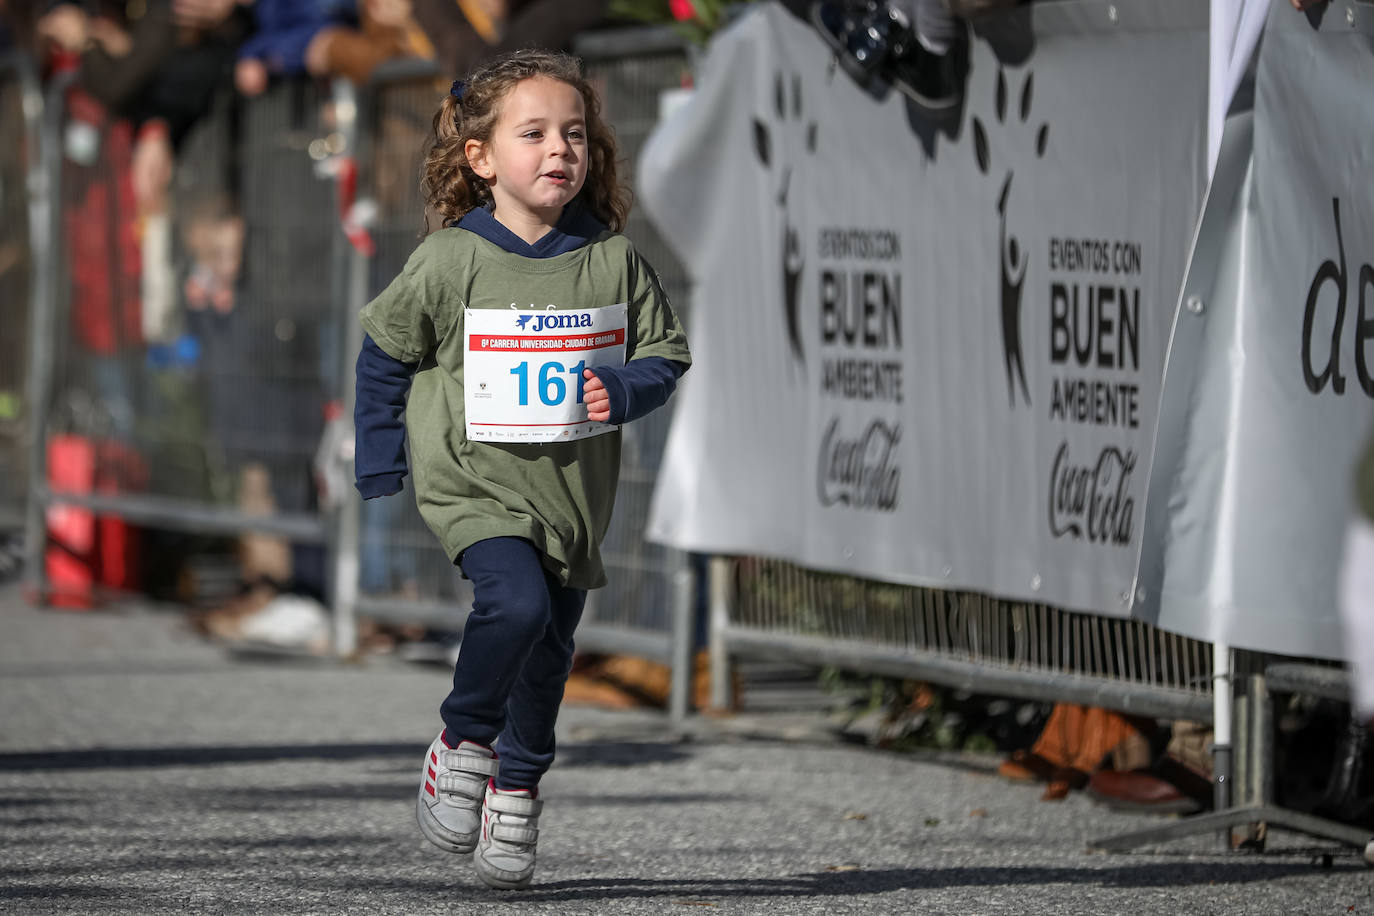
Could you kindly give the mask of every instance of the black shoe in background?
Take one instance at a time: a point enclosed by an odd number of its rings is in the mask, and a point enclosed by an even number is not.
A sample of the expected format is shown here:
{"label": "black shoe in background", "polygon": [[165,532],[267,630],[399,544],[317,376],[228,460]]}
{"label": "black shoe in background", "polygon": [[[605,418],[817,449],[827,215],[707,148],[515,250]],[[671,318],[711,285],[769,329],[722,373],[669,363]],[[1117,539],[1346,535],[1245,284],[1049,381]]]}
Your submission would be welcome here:
{"label": "black shoe in background", "polygon": [[937,54],[926,48],[912,31],[906,29],[906,34],[892,44],[888,54],[880,68],[880,75],[929,114],[937,116],[945,114],[956,108],[962,100],[964,75],[961,63],[965,56],[967,39],[963,37],[945,53]]}
{"label": "black shoe in background", "polygon": [[810,6],[810,21],[834,53],[839,65],[865,90],[870,89],[894,43],[902,44],[906,30],[885,4],[874,2],[826,2],[822,0]]}
{"label": "black shoe in background", "polygon": [[881,80],[896,88],[927,113],[934,116],[944,115],[957,107],[962,99],[963,67],[959,64],[965,55],[967,39],[963,36],[946,54],[937,54],[924,47],[906,20],[883,2],[839,2],[820,0],[809,7],[812,24],[834,53],[839,65],[865,90],[871,90],[876,81]]}

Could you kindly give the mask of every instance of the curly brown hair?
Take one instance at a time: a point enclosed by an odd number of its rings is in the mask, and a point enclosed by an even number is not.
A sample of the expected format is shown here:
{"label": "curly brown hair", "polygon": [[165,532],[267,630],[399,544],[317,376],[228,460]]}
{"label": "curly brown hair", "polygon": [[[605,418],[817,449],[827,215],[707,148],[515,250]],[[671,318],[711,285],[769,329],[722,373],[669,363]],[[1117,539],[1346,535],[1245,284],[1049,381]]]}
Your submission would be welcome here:
{"label": "curly brown hair", "polygon": [[614,232],[623,230],[631,205],[631,193],[617,175],[617,150],[613,131],[602,119],[598,95],[583,75],[579,59],[561,52],[527,49],[508,54],[483,65],[466,79],[462,100],[447,94],[433,120],[434,133],[421,169],[421,187],[426,205],[426,229],[431,211],[445,224],[492,200],[488,182],[477,175],[469,165],[464,149],[468,140],[488,143],[500,114],[500,103],[519,82],[540,76],[562,81],[577,90],[584,100],[588,150],[588,170],[586,180],[576,199]]}

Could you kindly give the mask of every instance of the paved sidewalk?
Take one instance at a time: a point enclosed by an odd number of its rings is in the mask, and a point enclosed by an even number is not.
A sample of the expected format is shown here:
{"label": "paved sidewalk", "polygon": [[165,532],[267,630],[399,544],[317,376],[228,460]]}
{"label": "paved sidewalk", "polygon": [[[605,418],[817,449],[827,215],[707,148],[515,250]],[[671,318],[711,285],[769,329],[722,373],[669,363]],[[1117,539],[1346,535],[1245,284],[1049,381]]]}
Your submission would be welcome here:
{"label": "paved sidewalk", "polygon": [[[495,893],[479,885],[467,861],[426,845],[412,819],[420,757],[437,726],[437,704],[448,686],[445,672],[382,658],[359,665],[237,660],[191,634],[177,611],[139,608],[83,613],[32,610],[9,588],[0,590],[0,913],[256,914],[679,913],[701,908],[733,913],[837,914],[1374,913],[1374,875],[1352,851],[1338,850],[1331,869],[1314,866],[1315,841],[1279,833],[1264,856],[1218,853],[1210,836],[1141,854],[1106,856],[1084,852],[1089,839],[1149,826],[1151,819],[1110,813],[1077,794],[1061,804],[1040,803],[1038,788],[1008,785],[993,776],[994,758],[890,754],[836,743],[815,723],[750,717],[724,724],[700,721],[692,740],[678,740],[660,716],[569,708],[562,714],[559,760],[547,778],[537,886],[522,893]],[[786,728],[809,739],[782,741]]]}

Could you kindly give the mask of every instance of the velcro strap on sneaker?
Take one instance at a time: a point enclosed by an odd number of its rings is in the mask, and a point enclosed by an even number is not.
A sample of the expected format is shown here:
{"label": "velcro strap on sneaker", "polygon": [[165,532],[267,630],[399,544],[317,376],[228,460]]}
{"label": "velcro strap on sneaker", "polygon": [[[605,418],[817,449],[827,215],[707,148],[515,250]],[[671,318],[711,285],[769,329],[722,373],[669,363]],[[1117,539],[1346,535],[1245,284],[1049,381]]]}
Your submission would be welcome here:
{"label": "velcro strap on sneaker", "polygon": [[443,773],[437,779],[437,790],[443,794],[459,796],[474,801],[480,801],[484,798],[486,787],[486,780],[465,776],[460,773]]}
{"label": "velcro strap on sneaker", "polygon": [[487,807],[496,812],[527,817],[537,817],[542,809],[542,800],[516,795],[510,795],[493,792],[488,795],[486,802]]}
{"label": "velcro strap on sneaker", "polygon": [[512,825],[501,822],[497,822],[489,826],[489,833],[492,839],[509,843],[532,845],[537,843],[538,828]]}
{"label": "velcro strap on sneaker", "polygon": [[441,752],[441,764],[448,769],[490,777],[496,776],[499,771],[499,760],[481,755],[472,751],[455,749],[446,749]]}

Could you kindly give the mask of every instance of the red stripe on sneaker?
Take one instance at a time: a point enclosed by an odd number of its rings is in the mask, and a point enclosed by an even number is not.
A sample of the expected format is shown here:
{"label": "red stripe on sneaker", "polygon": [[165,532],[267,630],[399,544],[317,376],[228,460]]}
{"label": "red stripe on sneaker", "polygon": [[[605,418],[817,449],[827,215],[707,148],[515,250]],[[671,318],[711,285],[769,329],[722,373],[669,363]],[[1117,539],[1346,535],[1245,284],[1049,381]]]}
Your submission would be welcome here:
{"label": "red stripe on sneaker", "polygon": [[436,764],[438,763],[437,753],[432,751],[431,754],[431,761]]}
{"label": "red stripe on sneaker", "polygon": [[432,780],[436,778],[436,773],[433,767],[429,767],[428,770],[428,775],[430,778]]}
{"label": "red stripe on sneaker", "polygon": [[433,797],[436,797],[436,793],[433,785],[427,782],[425,785],[425,789],[428,794]]}

